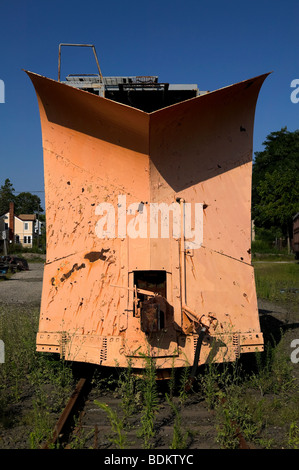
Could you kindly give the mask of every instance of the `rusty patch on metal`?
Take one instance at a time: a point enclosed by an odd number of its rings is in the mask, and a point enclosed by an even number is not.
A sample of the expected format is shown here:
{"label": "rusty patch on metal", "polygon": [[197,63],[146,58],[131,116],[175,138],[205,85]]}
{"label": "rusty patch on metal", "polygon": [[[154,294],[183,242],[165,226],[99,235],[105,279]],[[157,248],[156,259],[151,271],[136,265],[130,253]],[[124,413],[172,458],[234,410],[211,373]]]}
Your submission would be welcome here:
{"label": "rusty patch on metal", "polygon": [[111,251],[109,250],[111,249],[106,249],[102,248],[103,249],[99,252],[91,252],[86,254],[84,258],[84,259],[88,259],[90,262],[94,262],[100,259],[100,260],[104,261],[108,258],[107,257],[104,253]]}
{"label": "rusty patch on metal", "polygon": [[69,278],[73,273],[74,272],[79,270],[83,268],[85,268],[85,263],[82,263],[79,267],[77,263],[73,265],[72,269],[68,272],[64,274],[63,275],[60,279],[61,283],[62,282]]}

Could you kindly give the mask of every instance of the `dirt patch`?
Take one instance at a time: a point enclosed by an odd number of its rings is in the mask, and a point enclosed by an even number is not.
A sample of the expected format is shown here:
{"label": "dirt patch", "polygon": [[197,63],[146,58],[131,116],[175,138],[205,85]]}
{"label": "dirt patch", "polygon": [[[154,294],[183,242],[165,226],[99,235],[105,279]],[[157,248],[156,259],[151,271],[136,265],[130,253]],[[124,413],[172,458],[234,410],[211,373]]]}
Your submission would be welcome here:
{"label": "dirt patch", "polygon": [[[206,404],[202,399],[194,397],[189,398],[183,406],[181,406],[177,397],[172,399],[179,412],[180,418],[179,430],[182,448],[195,449],[221,449],[216,440],[217,435],[215,414],[208,409]],[[86,438],[83,448],[108,449],[118,448],[117,437],[111,426],[111,423],[106,413],[96,405],[96,401],[106,404],[119,418],[121,415],[121,400],[108,394],[101,394],[98,390],[93,390],[90,394],[84,410],[84,414],[80,421],[80,430],[82,439]],[[159,407],[159,411],[156,417],[154,427],[154,437],[151,443],[151,448],[158,450],[166,450],[171,448],[174,438],[176,420],[176,416],[171,407],[170,407],[161,393]],[[140,434],[141,430],[141,425],[142,413],[136,409],[128,420],[125,429],[123,430],[124,442],[124,448],[129,449],[144,449],[144,443]]]}

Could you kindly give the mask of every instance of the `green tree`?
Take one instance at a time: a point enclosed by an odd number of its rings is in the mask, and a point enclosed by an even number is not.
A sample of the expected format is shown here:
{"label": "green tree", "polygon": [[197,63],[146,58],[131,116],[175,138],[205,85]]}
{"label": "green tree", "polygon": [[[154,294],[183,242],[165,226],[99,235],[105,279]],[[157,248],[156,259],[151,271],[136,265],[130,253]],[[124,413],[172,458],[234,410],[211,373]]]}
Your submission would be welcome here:
{"label": "green tree", "polygon": [[18,194],[15,198],[15,213],[20,214],[30,214],[39,212],[43,212],[43,208],[41,206],[41,201],[39,197],[29,192],[23,192]]}
{"label": "green tree", "polygon": [[17,195],[14,194],[15,190],[11,181],[7,178],[4,183],[0,188],[0,215],[1,215],[9,211],[9,203],[14,201],[14,210],[16,215],[25,214],[31,214],[40,212],[43,212],[43,208],[41,206],[41,201],[39,197],[29,192],[22,192]]}
{"label": "green tree", "polygon": [[7,178],[4,183],[5,184],[0,187],[0,215],[4,214],[9,211],[9,206],[10,202],[15,202],[15,197],[14,193],[15,189],[13,187],[12,183],[11,183],[9,178]]}
{"label": "green tree", "polygon": [[265,150],[261,152],[256,152],[253,168],[252,211],[252,216],[257,227],[266,229],[281,230],[282,234],[289,240],[292,228],[292,218],[299,210],[299,130],[292,132],[287,131],[286,127],[279,131],[270,133],[264,143]]}

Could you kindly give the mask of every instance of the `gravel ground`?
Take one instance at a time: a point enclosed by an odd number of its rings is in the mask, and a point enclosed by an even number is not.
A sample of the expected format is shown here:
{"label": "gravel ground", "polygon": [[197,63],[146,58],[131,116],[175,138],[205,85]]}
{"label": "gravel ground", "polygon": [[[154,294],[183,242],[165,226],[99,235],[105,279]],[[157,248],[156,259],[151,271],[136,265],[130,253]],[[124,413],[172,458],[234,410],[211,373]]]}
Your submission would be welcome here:
{"label": "gravel ground", "polygon": [[14,274],[11,278],[0,282],[0,303],[19,304],[39,304],[41,299],[42,284],[44,263],[40,262],[29,262],[29,271],[21,271]]}

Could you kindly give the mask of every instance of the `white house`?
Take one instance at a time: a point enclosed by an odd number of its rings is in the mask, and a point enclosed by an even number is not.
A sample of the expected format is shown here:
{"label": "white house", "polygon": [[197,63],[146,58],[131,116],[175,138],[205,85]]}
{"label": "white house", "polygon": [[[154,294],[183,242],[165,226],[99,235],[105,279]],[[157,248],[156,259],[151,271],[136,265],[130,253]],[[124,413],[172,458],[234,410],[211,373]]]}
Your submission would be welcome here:
{"label": "white house", "polygon": [[[35,227],[36,215],[34,214],[22,214],[18,216],[14,215],[14,226],[12,230],[14,242],[19,243],[25,248],[31,248],[33,245],[33,240],[35,231]],[[9,225],[10,213],[8,212],[0,217],[0,224],[4,225],[4,229],[6,232],[6,238],[9,239]]]}
{"label": "white house", "polygon": [[26,248],[30,248],[33,246],[34,230],[36,215],[34,214],[22,214],[18,216],[14,216],[14,239],[15,243],[20,243]]}

